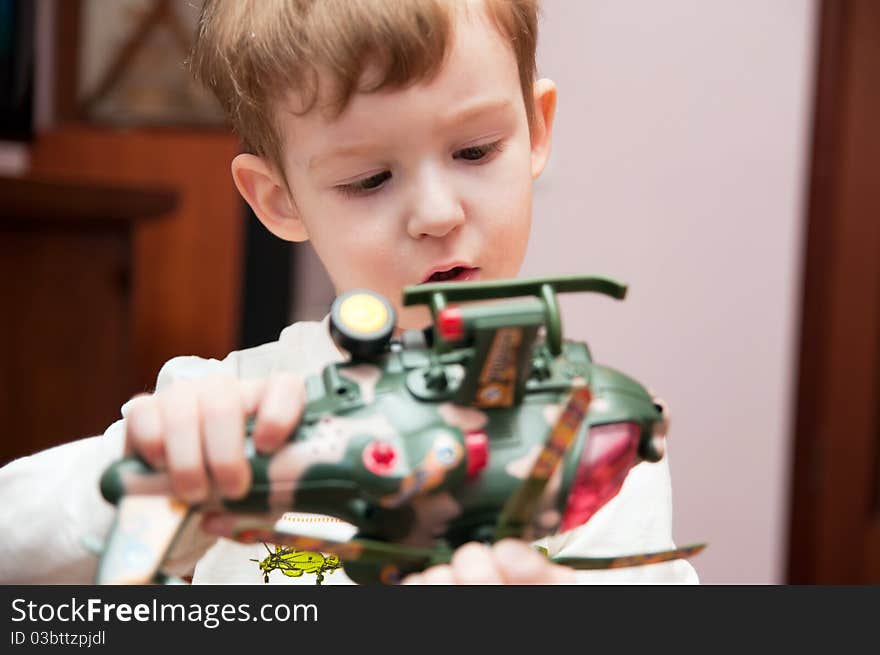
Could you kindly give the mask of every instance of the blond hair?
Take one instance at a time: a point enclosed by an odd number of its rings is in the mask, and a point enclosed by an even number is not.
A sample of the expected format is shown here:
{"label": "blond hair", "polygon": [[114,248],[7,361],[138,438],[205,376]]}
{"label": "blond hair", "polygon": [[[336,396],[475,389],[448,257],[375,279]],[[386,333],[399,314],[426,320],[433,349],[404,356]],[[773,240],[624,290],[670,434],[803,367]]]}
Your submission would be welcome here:
{"label": "blond hair", "polygon": [[[281,136],[275,117],[277,106],[292,89],[301,94],[304,103],[302,113],[310,111],[319,99],[318,77],[329,77],[334,93],[330,108],[339,116],[355,93],[402,88],[435,76],[444,61],[454,25],[456,2],[449,0],[205,0],[190,64],[193,74],[214,92],[248,151],[264,158],[284,177]],[[487,13],[501,34],[510,41],[516,59],[529,126],[533,121],[532,89],[535,77],[535,55],[537,36],[537,0],[483,0]],[[366,83],[364,74],[368,67],[378,73]]]}

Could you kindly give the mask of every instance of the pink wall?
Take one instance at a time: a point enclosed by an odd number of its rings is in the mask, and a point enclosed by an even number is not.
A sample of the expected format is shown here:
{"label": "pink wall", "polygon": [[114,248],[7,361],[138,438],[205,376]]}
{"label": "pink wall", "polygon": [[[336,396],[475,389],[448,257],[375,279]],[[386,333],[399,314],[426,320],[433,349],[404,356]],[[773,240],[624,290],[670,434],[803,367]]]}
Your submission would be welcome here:
{"label": "pink wall", "polygon": [[547,173],[536,186],[534,235],[523,273],[583,272],[610,275],[630,283],[630,294],[624,303],[598,298],[568,297],[562,305],[570,336],[589,340],[596,359],[631,374],[654,388],[672,407],[670,442],[675,510],[674,536],[679,543],[707,540],[711,547],[693,561],[705,583],[784,583],[790,453],[808,162],[816,9],[814,0],[667,0],[663,2],[543,0],[538,74],[555,79],[560,91],[553,156]]}

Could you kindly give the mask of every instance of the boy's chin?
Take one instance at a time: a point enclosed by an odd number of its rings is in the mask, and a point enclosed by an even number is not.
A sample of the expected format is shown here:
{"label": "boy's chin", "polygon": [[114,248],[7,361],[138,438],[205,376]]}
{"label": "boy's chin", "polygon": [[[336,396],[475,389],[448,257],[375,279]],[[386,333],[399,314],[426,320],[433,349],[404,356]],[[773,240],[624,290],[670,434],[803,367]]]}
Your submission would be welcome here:
{"label": "boy's chin", "polygon": [[403,331],[412,329],[421,330],[431,325],[432,321],[430,312],[427,307],[421,306],[419,307],[413,307],[397,308],[398,317],[394,335],[399,336]]}

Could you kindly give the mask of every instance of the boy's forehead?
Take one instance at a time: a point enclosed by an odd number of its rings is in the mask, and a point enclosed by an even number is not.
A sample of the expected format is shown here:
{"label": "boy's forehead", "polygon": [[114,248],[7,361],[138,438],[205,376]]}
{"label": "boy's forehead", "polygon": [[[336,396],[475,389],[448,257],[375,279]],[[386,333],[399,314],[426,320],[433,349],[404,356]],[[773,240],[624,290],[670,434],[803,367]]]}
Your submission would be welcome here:
{"label": "boy's forehead", "polygon": [[[289,92],[280,110],[280,126],[285,137],[302,146],[305,141],[316,141],[315,147],[329,145],[340,140],[363,139],[365,130],[382,130],[383,126],[393,129],[404,118],[421,117],[425,122],[439,126],[458,115],[465,115],[472,107],[507,104],[524,111],[517,61],[512,47],[482,8],[471,7],[469,11],[459,11],[451,41],[443,62],[435,76],[404,88],[355,93],[343,111],[337,115],[334,104],[334,83],[329,75],[319,73],[318,80],[319,95],[314,107],[303,114],[303,95],[295,91]],[[377,70],[368,66],[365,72],[367,86]]]}

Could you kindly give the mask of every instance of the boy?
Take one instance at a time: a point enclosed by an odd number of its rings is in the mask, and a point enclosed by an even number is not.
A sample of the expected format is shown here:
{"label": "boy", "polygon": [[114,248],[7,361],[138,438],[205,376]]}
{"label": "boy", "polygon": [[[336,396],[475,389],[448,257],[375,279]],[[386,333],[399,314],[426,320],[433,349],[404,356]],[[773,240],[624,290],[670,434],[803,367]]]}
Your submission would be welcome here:
{"label": "boy", "polygon": [[[425,310],[399,306],[402,287],[430,281],[514,278],[524,257],[531,221],[531,184],[543,170],[549,154],[557,91],[550,80],[534,80],[537,0],[408,0],[404,2],[335,0],[208,2],[204,7],[192,66],[225,106],[249,151],[231,162],[235,185],[268,230],[288,242],[310,240],[339,293],[355,287],[369,287],[389,297],[398,313],[398,329],[421,328],[429,321]],[[37,521],[2,546],[0,578],[87,583],[95,565],[79,544],[84,533],[105,533],[112,511],[97,495],[97,479],[104,467],[122,454],[123,446],[168,473],[176,495],[195,503],[214,493],[237,499],[248,489],[250,472],[243,455],[244,416],[256,412],[255,445],[259,451],[273,452],[296,424],[304,403],[302,378],[343,357],[328,338],[326,321],[289,326],[277,342],[230,355],[221,362],[188,357],[171,360],[160,373],[155,394],[136,397],[123,407],[123,418],[103,437],[72,444],[8,465],[0,478],[3,492],[19,496],[3,508],[5,526]],[[620,493],[584,527],[548,540],[549,552],[573,555],[625,554],[671,547],[668,468],[665,461],[634,468]],[[509,540],[491,546],[470,543],[457,550],[451,563],[406,578],[407,583],[468,583],[675,582],[696,580],[692,567],[683,561],[607,572],[577,573],[549,562],[525,543]],[[266,556],[262,545],[242,545],[193,534],[176,550],[174,572],[186,574],[195,565],[194,582],[260,581],[261,573],[252,559]],[[21,568],[34,550],[56,543],[49,566],[38,572]],[[61,515],[45,512],[62,494]],[[327,524],[339,537],[346,524]],[[45,504],[32,497],[36,489],[46,494]],[[347,580],[337,571],[326,582]],[[63,463],[69,474],[54,471]]]}

